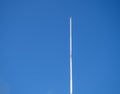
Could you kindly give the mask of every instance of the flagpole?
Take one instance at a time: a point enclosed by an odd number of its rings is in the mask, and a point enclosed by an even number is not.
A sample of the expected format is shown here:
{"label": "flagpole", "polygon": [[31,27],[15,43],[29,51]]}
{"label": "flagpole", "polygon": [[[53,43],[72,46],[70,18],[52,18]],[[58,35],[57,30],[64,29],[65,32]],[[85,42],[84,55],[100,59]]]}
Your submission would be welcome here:
{"label": "flagpole", "polygon": [[72,73],[72,17],[70,17],[70,94],[74,93],[73,92],[73,86]]}

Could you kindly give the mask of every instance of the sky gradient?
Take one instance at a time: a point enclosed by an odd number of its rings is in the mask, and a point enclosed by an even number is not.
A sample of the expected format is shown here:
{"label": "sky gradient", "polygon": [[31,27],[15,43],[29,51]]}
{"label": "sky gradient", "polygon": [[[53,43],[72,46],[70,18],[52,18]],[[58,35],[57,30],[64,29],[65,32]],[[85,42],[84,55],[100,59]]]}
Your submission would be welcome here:
{"label": "sky gradient", "polygon": [[120,94],[120,0],[16,0],[0,0],[0,94],[69,94],[69,19],[72,15],[73,25],[73,94]]}

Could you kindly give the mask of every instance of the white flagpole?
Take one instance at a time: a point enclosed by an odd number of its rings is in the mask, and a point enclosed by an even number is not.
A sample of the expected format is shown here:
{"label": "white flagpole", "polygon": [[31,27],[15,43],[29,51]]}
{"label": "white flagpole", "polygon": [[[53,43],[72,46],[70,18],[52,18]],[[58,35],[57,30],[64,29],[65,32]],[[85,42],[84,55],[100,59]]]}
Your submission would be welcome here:
{"label": "white flagpole", "polygon": [[70,94],[74,93],[73,92],[73,87],[72,74],[72,17],[70,17]]}

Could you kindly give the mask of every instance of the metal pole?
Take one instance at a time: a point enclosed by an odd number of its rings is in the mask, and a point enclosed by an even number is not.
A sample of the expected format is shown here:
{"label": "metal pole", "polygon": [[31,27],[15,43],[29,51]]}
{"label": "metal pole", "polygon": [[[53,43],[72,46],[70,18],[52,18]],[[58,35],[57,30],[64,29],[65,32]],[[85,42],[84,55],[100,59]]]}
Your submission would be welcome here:
{"label": "metal pole", "polygon": [[74,93],[73,92],[73,87],[72,74],[72,17],[70,17],[70,94]]}

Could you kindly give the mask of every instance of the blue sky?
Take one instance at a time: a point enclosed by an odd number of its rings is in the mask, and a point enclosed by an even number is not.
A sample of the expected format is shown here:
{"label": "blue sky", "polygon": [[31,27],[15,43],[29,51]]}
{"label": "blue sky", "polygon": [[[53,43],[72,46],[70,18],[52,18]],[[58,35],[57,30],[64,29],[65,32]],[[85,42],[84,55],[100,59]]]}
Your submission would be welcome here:
{"label": "blue sky", "polygon": [[8,0],[1,0],[0,3],[0,94],[69,94],[69,17],[72,16],[73,20],[73,94],[120,94],[120,0],[57,0]]}

